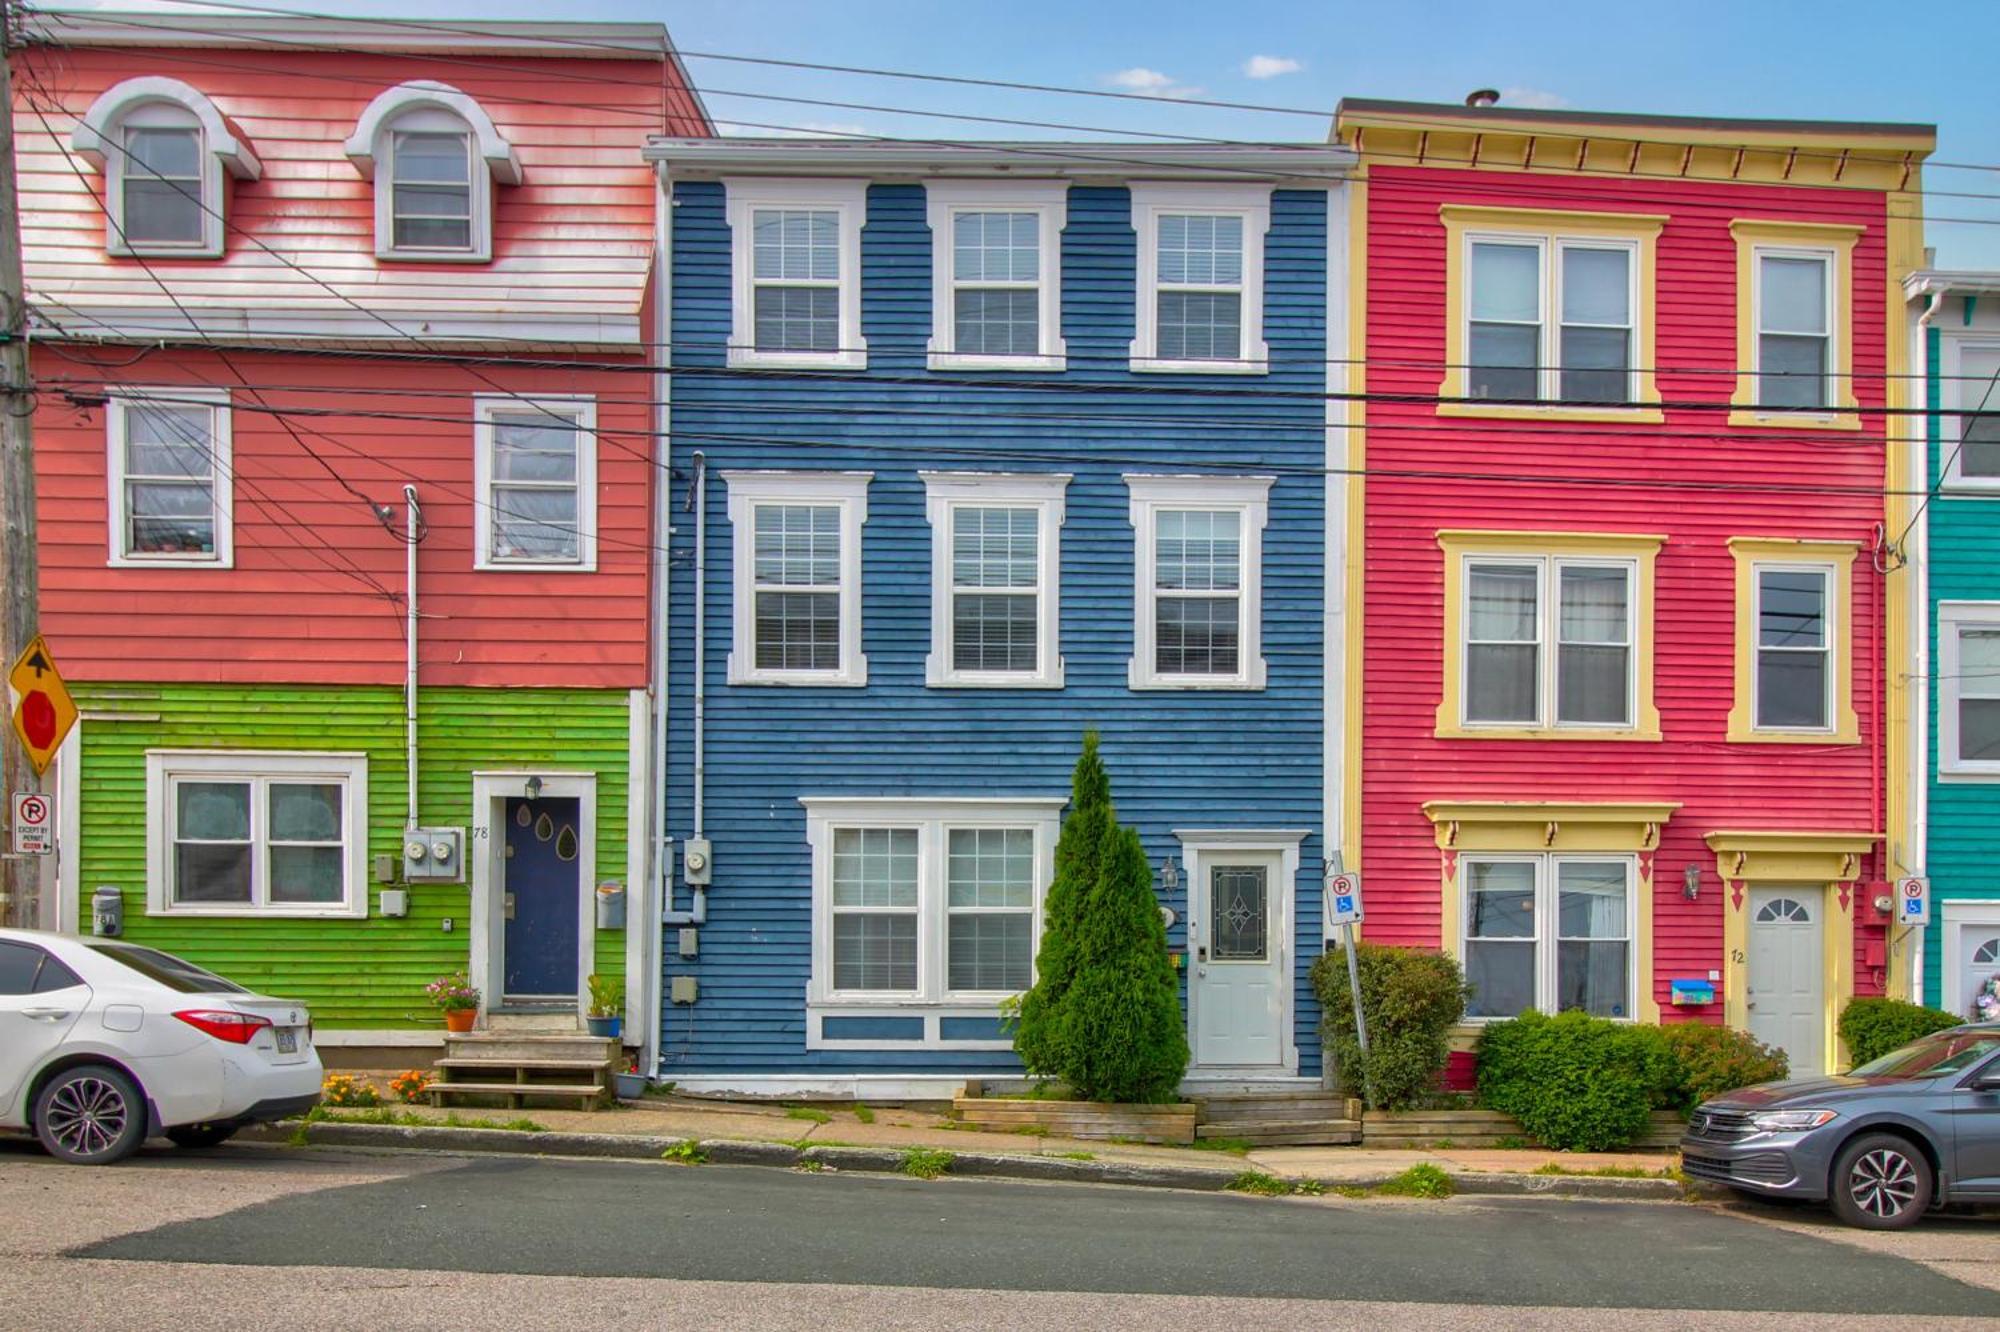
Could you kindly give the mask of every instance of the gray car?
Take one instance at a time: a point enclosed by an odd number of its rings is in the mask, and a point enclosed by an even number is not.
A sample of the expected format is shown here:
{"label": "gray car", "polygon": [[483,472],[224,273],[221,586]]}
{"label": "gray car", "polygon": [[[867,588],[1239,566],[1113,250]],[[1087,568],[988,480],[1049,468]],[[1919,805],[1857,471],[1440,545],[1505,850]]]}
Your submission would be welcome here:
{"label": "gray car", "polygon": [[1694,1111],[1681,1142],[1683,1169],[1692,1178],[1725,1184],[1746,1194],[1827,1202],[1843,1222],[1877,1230],[1913,1225],[1929,1208],[1947,1203],[2000,1201],[2000,1023],[1963,1026],[1928,1036],[1844,1075],[1760,1084],[1705,1102]]}

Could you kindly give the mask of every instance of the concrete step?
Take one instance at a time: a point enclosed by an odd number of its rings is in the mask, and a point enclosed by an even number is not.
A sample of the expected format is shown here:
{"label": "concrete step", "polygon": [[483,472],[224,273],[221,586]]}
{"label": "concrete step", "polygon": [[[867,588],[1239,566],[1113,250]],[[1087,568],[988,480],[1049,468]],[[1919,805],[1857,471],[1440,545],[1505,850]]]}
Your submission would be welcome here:
{"label": "concrete step", "polygon": [[534,1071],[590,1075],[603,1072],[610,1066],[602,1059],[574,1059],[554,1057],[515,1057],[505,1058],[475,1057],[448,1057],[434,1062],[437,1069],[475,1073],[485,1071],[497,1072]]}
{"label": "concrete step", "polygon": [[483,1025],[488,1032],[515,1034],[583,1034],[585,1030],[574,1009],[556,1011],[488,1012]]}

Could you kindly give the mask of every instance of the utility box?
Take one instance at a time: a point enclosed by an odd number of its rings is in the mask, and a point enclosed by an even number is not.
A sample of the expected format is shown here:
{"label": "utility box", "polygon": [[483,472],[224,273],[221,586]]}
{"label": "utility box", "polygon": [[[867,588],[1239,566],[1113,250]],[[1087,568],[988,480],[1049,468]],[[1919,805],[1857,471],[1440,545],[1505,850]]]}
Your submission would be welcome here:
{"label": "utility box", "polygon": [[406,828],[401,871],[406,881],[442,882],[461,882],[464,877],[463,830],[455,827]]}
{"label": "utility box", "polygon": [[696,978],[687,975],[677,975],[670,978],[670,1001],[676,1004],[692,1004],[697,1001],[698,987]]}
{"label": "utility box", "polygon": [[384,888],[379,893],[379,914],[385,918],[405,918],[408,914],[408,892],[404,889],[394,889]]}
{"label": "utility box", "polygon": [[704,887],[710,884],[712,872],[712,846],[707,838],[690,838],[685,842],[682,852],[682,861],[685,883],[690,886]]}

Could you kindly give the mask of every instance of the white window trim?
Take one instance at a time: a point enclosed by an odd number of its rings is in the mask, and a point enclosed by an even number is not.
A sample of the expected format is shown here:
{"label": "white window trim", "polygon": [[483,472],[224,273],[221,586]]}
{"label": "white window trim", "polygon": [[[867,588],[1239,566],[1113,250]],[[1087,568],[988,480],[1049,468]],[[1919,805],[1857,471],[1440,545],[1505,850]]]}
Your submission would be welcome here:
{"label": "white window trim", "polygon": [[[521,185],[524,177],[518,154],[477,100],[446,83],[418,79],[384,91],[370,102],[342,150],[363,176],[375,182],[375,254],[378,260],[444,263],[484,263],[492,261],[494,183]],[[471,190],[471,244],[468,250],[396,246],[393,239],[393,134],[402,129],[455,131],[467,134]]]}
{"label": "white window trim", "polygon": [[[1750,729],[1757,734],[1801,735],[1834,735],[1839,729],[1839,705],[1845,674],[1841,665],[1845,651],[1846,627],[1840,601],[1839,568],[1827,561],[1753,560],[1751,570],[1750,658],[1749,663]],[[1757,667],[1765,647],[1761,642],[1762,577],[1769,573],[1817,573],[1824,578],[1823,620],[1826,640],[1822,650],[1826,659],[1824,712],[1825,724],[1816,727],[1768,725],[1761,718],[1761,673]]]}
{"label": "white window trim", "polygon": [[[1642,243],[1635,239],[1536,230],[1522,231],[1485,229],[1465,232],[1463,261],[1468,280],[1462,315],[1464,326],[1462,333],[1469,361],[1474,322],[1472,288],[1476,280],[1475,246],[1483,243],[1535,248],[1538,255],[1541,313],[1538,329],[1538,401],[1561,402],[1561,343],[1563,288],[1563,253],[1570,249],[1622,250],[1628,257],[1628,296],[1626,397],[1616,402],[1578,402],[1570,405],[1590,409],[1615,410],[1649,405],[1642,401],[1639,359],[1640,333],[1648,313],[1641,308],[1640,272],[1643,255]],[[1472,369],[1469,364],[1464,371],[1469,385]]]}
{"label": "white window trim", "polygon": [[1967,761],[1959,758],[1959,714],[1961,670],[1959,632],[1963,628],[1982,628],[2000,631],[2000,601],[1988,602],[1949,601],[1937,603],[1937,719],[1938,741],[1937,770],[1940,780],[1975,780],[2000,781],[2000,760]]}
{"label": "white window trim", "polygon": [[[926,684],[933,687],[1062,688],[1065,670],[1060,650],[1060,532],[1065,520],[1065,490],[1072,476],[966,472],[919,472],[925,486],[927,518],[932,528],[932,585],[931,648],[926,659]],[[1036,587],[1038,661],[1034,671],[960,671],[953,666],[953,527],[957,510],[964,507],[1030,508],[1037,513],[1038,582]]]}
{"label": "white window trim", "polygon": [[[1066,344],[1061,331],[1061,235],[1066,226],[1067,182],[933,181],[926,183],[927,219],[932,235],[932,292],[933,330],[928,346],[928,368],[936,370],[992,369],[1058,371],[1066,366]],[[1036,355],[1022,356],[959,352],[955,343],[955,266],[954,217],[963,212],[1033,213],[1037,218],[1040,258],[1038,290],[1039,345]]]}
{"label": "white window trim", "polygon": [[[1459,725],[1467,731],[1491,730],[1550,729],[1596,732],[1629,732],[1638,729],[1639,622],[1640,561],[1610,556],[1536,554],[1495,550],[1491,552],[1466,552],[1462,557],[1460,586],[1464,588],[1457,648],[1460,656]],[[1621,568],[1627,576],[1627,628],[1626,719],[1615,723],[1560,720],[1558,713],[1560,674],[1560,575],[1564,568]],[[1537,714],[1535,720],[1473,720],[1468,713],[1472,691],[1471,578],[1474,564],[1533,566],[1537,569]]]}
{"label": "white window trim", "polygon": [[[1135,531],[1134,588],[1134,652],[1128,667],[1128,687],[1137,690],[1263,690],[1268,669],[1261,650],[1261,569],[1262,533],[1268,519],[1269,491],[1276,478],[1267,476],[1157,475],[1127,474],[1124,478],[1129,490],[1129,519]],[[1207,511],[1233,510],[1241,514],[1241,549],[1239,667],[1234,675],[1160,675],[1156,670],[1156,515],[1162,508]]]}
{"label": "white window trim", "polygon": [[[1941,337],[1940,354],[1942,425],[1940,431],[1941,461],[1947,464],[1943,472],[1943,488],[1952,491],[1981,492],[2000,491],[2000,476],[1965,476],[1961,466],[1964,420],[1963,409],[1969,405],[1976,408],[1979,400],[1986,397],[1985,385],[1962,381],[1963,353],[1968,350],[2000,351],[2000,337],[1990,334]],[[2000,413],[2000,388],[1996,388],[1986,405],[1989,412]]]}
{"label": "white window trim", "polygon": [[[732,367],[831,369],[866,369],[868,356],[861,325],[861,231],[866,222],[868,182],[860,179],[760,178],[724,178],[727,224],[731,230],[732,278],[731,331],[726,363]],[[839,218],[839,345],[834,351],[760,351],[755,347],[753,211],[763,208],[791,208],[835,211]]]}
{"label": "white window trim", "polygon": [[[1133,182],[1130,187],[1132,219],[1137,235],[1135,335],[1131,343],[1129,368],[1134,372],[1192,374],[1266,374],[1269,370],[1269,352],[1264,333],[1265,235],[1270,229],[1272,186],[1182,182],[1170,183]],[[1162,213],[1191,213],[1238,216],[1243,219],[1243,266],[1240,352],[1235,359],[1197,360],[1169,360],[1158,357],[1158,225]]]}
{"label": "white window trim", "polygon": [[[1010,1049],[1011,1040],[946,1040],[939,1021],[950,1016],[997,1017],[1003,993],[959,993],[946,990],[946,863],[948,830],[970,828],[1027,828],[1035,834],[1034,943],[1039,952],[1045,897],[1054,872],[1054,849],[1066,797],[1020,797],[989,799],[974,797],[805,797],[799,798],[807,817],[807,838],[812,860],[812,925],[811,966],[807,997],[807,1049]],[[918,989],[906,994],[840,992],[832,987],[832,863],[834,830],[856,828],[915,828],[919,835]],[[921,1040],[821,1038],[820,1023],[824,1016],[915,1016],[923,1021]]]}
{"label": "white window trim", "polygon": [[[224,253],[226,224],[223,171],[241,179],[258,180],[263,165],[249,145],[237,136],[214,103],[197,89],[177,79],[153,76],[125,80],[100,94],[71,134],[71,149],[106,175],[106,251],[117,256],[216,258]],[[149,112],[169,105],[191,119],[200,136],[202,239],[197,243],[144,242],[130,245],[123,234],[123,184],[129,161],[122,134],[127,124],[144,122]],[[176,124],[186,123],[182,116],[174,117]]]}
{"label": "white window trim", "polygon": [[1937,903],[1939,921],[1942,925],[1939,1006],[1949,1012],[1960,1012],[1954,1005],[1954,993],[1970,960],[1965,951],[1965,934],[1969,931],[1983,932],[2000,926],[2000,901],[1989,899],[1946,898]]}
{"label": "white window trim", "polygon": [[[368,913],[368,762],[366,754],[346,752],[318,753],[246,750],[148,750],[146,756],[147,915],[154,916],[277,918],[365,918]],[[343,783],[344,893],[342,902],[319,904],[175,904],[170,897],[173,866],[173,816],[170,802],[174,779],[204,780],[314,780]],[[261,896],[265,888],[267,849],[257,849],[253,859],[253,895]],[[253,847],[268,848],[268,843],[255,836],[262,823],[258,800],[252,796]]]}
{"label": "white window trim", "polygon": [[[498,572],[595,572],[597,565],[597,468],[596,399],[589,396],[523,398],[510,395],[479,395],[475,397],[474,455],[476,524],[474,551],[474,570]],[[577,559],[499,559],[492,554],[494,515],[492,460],[495,443],[495,417],[501,413],[545,412],[578,420],[577,478],[579,543]]]}
{"label": "white window trim", "polygon": [[[108,567],[142,568],[183,567],[222,569],[233,568],[233,465],[230,395],[227,389],[172,387],[122,387],[109,390],[106,401],[108,504]],[[134,404],[205,405],[212,408],[211,454],[214,468],[213,495],[216,550],[212,555],[136,554],[126,551],[129,520],[126,504],[126,453],[128,413]]]}
{"label": "white window trim", "polygon": [[[1832,420],[1843,410],[1841,403],[1845,391],[1840,382],[1841,311],[1840,250],[1830,247],[1771,244],[1752,244],[1751,329],[1750,349],[1756,400],[1749,409],[1761,414]],[[1793,408],[1762,403],[1761,345],[1764,333],[1762,322],[1762,263],[1767,257],[1813,260],[1821,263],[1824,281],[1826,365],[1823,382],[1827,400],[1821,406]]]}
{"label": "white window trim", "polygon": [[[861,687],[867,684],[867,661],[862,646],[862,529],[867,520],[867,492],[873,472],[727,471],[720,473],[728,491],[728,512],[733,531],[732,560],[733,642],[727,665],[727,682],[733,685],[779,685]],[[754,506],[765,503],[836,505],[840,510],[840,601],[841,665],[834,671],[760,669],[755,666],[754,566],[755,556]]]}
{"label": "white window trim", "polygon": [[[1638,976],[1640,956],[1638,893],[1645,888],[1637,871],[1637,857],[1629,853],[1584,851],[1541,853],[1467,851],[1461,854],[1459,873],[1459,959],[1469,967],[1472,919],[1470,866],[1475,863],[1525,863],[1535,865],[1535,1009],[1550,1014],[1557,1012],[1560,932],[1559,891],[1555,866],[1562,861],[1624,864],[1626,871],[1626,930],[1624,938],[1627,949],[1625,1015],[1608,1020],[1636,1022],[1641,985],[1651,986],[1651,978]],[[1468,1013],[1463,1021],[1477,1025],[1506,1020],[1518,1015],[1475,1015]]]}

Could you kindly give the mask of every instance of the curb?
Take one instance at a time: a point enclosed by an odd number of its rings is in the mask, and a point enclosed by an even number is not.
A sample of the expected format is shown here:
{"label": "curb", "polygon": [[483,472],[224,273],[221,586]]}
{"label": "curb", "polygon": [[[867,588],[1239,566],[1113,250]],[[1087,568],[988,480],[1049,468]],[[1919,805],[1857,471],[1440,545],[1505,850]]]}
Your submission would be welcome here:
{"label": "curb", "polygon": [[[540,1132],[319,1121],[308,1125],[289,1123],[248,1126],[238,1135],[241,1140],[283,1144],[303,1127],[309,1146],[655,1161],[686,1138],[549,1131]],[[946,1173],[952,1176],[1116,1185],[1212,1192],[1224,1191],[1242,1170],[1116,1161],[1078,1161],[1057,1157],[953,1152]],[[1640,1201],[1678,1201],[1685,1196],[1681,1185],[1671,1180],[1478,1172],[1449,1174],[1459,1196],[1533,1196]],[[902,1149],[806,1145],[738,1139],[701,1139],[698,1144],[708,1163],[793,1168],[806,1161],[849,1172],[902,1174],[905,1156]],[[1377,1187],[1394,1177],[1387,1174],[1320,1180],[1328,1189]]]}

